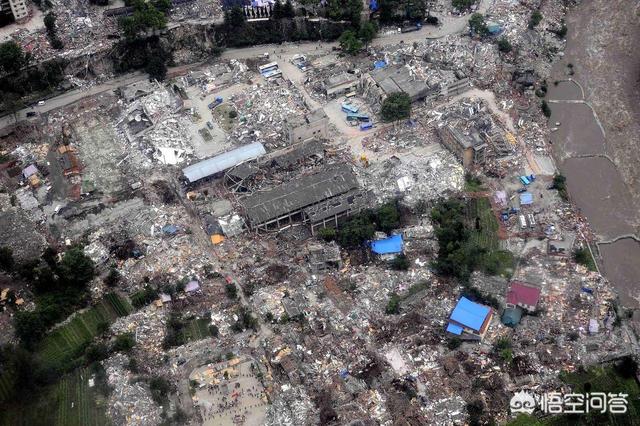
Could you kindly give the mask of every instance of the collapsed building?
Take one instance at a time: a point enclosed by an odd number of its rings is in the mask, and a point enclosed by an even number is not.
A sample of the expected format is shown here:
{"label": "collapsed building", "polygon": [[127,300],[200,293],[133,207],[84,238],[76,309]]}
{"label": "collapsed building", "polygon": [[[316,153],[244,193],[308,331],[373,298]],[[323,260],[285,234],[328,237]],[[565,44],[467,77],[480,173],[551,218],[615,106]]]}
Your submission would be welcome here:
{"label": "collapsed building", "polygon": [[342,164],[322,172],[302,177],[266,191],[257,192],[240,200],[251,229],[256,230],[278,229],[283,225],[287,225],[297,221],[309,224],[313,235],[317,229],[333,226],[338,226],[340,220],[357,213],[369,207],[369,194],[361,189],[356,177],[347,165]]}
{"label": "collapsed building", "polygon": [[403,92],[408,94],[413,102],[425,99],[426,97],[437,93],[439,89],[428,86],[425,81],[417,79],[415,75],[407,68],[403,66],[388,67],[377,69],[365,75],[362,82],[362,89],[366,98],[373,104],[381,104],[388,95],[398,92]]}
{"label": "collapsed building", "polygon": [[328,136],[328,119],[325,113],[322,109],[318,109],[302,117],[296,116],[286,119],[286,125],[288,142],[292,144],[309,140],[309,139],[318,138],[326,139]]}
{"label": "collapsed building", "polygon": [[476,131],[472,131],[469,136],[465,135],[453,125],[447,125],[437,129],[437,132],[443,145],[459,159],[462,163],[464,168],[467,169],[475,165],[485,164],[486,158],[487,145]]}
{"label": "collapsed building", "polygon": [[359,83],[359,79],[353,74],[345,72],[332,76],[328,78],[324,85],[325,93],[328,98],[334,98],[339,96],[356,90]]}

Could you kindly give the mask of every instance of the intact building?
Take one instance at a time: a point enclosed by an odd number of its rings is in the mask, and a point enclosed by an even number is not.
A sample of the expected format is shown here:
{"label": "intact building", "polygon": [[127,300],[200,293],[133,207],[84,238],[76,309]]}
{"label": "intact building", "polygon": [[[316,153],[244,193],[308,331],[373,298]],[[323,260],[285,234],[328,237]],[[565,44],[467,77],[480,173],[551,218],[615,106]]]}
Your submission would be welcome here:
{"label": "intact building", "polygon": [[0,26],[9,24],[13,22],[25,22],[29,15],[29,9],[26,0],[0,0]]}
{"label": "intact building", "polygon": [[319,139],[326,139],[328,135],[328,118],[322,109],[318,109],[302,117],[297,117],[286,120],[287,136],[289,144],[292,144],[305,141],[316,138]]}
{"label": "intact building", "polygon": [[475,165],[484,164],[486,159],[486,151],[487,145],[476,131],[472,131],[470,135],[466,136],[454,127],[448,125],[437,129],[437,132],[443,145],[457,157],[462,163],[464,168],[467,169]]}

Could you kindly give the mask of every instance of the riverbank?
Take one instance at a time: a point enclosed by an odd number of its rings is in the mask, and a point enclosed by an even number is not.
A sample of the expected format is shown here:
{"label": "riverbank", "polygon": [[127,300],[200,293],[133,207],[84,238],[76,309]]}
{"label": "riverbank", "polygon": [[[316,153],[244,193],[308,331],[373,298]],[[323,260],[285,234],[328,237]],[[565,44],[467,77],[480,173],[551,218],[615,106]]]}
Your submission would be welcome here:
{"label": "riverbank", "polygon": [[[548,99],[552,112],[550,127],[559,127],[551,135],[556,159],[560,170],[566,177],[572,200],[589,221],[597,237],[603,273],[614,285],[624,306],[634,309],[640,307],[637,288],[640,274],[640,244],[631,237],[638,235],[640,195],[640,169],[636,166],[640,160],[640,117],[638,77],[640,73],[640,53],[633,46],[640,37],[640,25],[637,18],[638,6],[621,0],[586,0],[570,10],[566,18],[568,29],[567,44],[564,57],[555,64],[550,81],[559,84],[550,84]],[[577,84],[563,80],[573,79]]]}

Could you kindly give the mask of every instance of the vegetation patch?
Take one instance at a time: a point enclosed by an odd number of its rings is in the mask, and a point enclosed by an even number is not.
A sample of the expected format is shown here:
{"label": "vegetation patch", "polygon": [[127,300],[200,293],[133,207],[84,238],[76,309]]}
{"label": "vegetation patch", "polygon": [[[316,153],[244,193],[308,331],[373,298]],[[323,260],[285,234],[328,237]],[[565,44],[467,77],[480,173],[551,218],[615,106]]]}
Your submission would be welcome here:
{"label": "vegetation patch", "polygon": [[119,317],[128,315],[132,310],[130,305],[124,300],[114,293],[110,293],[99,304],[77,315],[66,324],[58,328],[44,338],[38,353],[45,367],[54,368],[59,368],[76,356],[100,332],[100,324],[111,323]]}

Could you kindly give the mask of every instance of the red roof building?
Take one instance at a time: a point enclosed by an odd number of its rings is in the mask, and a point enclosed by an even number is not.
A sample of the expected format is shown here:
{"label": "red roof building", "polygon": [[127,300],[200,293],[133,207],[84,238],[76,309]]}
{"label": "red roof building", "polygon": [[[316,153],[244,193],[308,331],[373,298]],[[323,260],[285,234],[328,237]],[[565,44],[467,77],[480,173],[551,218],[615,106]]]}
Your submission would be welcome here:
{"label": "red roof building", "polygon": [[517,306],[531,312],[535,311],[540,298],[541,291],[540,288],[530,284],[518,281],[512,281],[506,296],[506,306],[509,308],[514,308]]}

